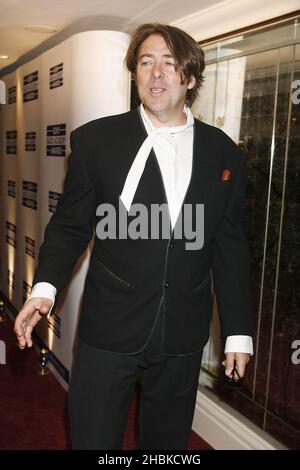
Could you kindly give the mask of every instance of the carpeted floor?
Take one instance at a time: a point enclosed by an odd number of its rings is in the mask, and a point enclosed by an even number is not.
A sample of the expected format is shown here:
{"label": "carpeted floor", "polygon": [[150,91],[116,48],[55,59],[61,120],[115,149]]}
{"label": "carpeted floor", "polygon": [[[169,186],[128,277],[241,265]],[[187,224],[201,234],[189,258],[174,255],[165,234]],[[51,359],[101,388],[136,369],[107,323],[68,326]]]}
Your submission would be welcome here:
{"label": "carpeted floor", "polygon": [[[0,325],[0,339],[6,343],[6,364],[0,366],[0,450],[55,450],[70,449],[70,443],[67,410],[67,394],[51,373],[42,377],[37,374],[39,366],[38,357],[34,349],[20,351],[16,344],[12,322],[8,320]],[[135,448],[136,432],[136,415],[138,399],[137,393],[131,404],[126,431],[124,438],[123,449],[131,450]],[[207,450],[212,448],[192,431],[188,449]]]}

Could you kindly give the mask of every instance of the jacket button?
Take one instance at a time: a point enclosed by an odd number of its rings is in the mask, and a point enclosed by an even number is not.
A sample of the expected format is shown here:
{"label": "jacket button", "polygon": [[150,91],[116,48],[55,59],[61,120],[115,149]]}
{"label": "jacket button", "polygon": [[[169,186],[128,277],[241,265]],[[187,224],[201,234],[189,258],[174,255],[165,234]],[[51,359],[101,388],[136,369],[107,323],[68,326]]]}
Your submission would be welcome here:
{"label": "jacket button", "polygon": [[169,284],[169,282],[165,281],[164,280],[163,285],[165,288],[168,288]]}
{"label": "jacket button", "polygon": [[170,243],[169,248],[172,249],[174,248],[174,243]]}

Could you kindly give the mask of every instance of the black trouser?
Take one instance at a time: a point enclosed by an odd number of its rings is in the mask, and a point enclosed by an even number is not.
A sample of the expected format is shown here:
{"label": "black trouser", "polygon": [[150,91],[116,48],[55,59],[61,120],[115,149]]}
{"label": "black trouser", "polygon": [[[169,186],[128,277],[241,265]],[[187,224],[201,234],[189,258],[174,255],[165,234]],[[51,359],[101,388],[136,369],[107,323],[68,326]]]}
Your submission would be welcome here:
{"label": "black trouser", "polygon": [[160,311],[154,327],[145,349],[141,352],[133,355],[105,352],[92,348],[79,340],[78,342],[69,394],[69,405],[71,425],[72,449],[94,449],[105,450],[122,448],[123,437],[127,421],[129,408],[134,392],[137,379],[143,371],[139,413],[139,433],[136,449],[186,449],[188,442],[193,420],[202,353],[179,356],[168,356],[164,354],[161,345],[162,312]]}

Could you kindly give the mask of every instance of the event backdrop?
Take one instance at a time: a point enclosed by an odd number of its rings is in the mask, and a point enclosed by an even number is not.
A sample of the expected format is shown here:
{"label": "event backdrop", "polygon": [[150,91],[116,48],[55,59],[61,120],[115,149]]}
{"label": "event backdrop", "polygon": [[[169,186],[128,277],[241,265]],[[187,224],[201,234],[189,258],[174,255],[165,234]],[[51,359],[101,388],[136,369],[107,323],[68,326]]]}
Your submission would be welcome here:
{"label": "event backdrop", "polygon": [[[70,150],[69,141],[70,131],[91,120],[104,116],[126,112],[130,106],[130,76],[123,64],[129,40],[128,34],[111,31],[87,31],[73,36],[2,78],[6,84],[7,100],[5,105],[0,105],[1,135],[1,271],[0,289],[18,310],[30,293],[40,244],[43,240],[44,228],[55,209],[61,194]],[[41,322],[37,329],[39,335],[62,365],[61,371],[67,380],[72,360],[72,351],[83,287],[89,260],[90,247],[78,261],[71,280],[60,301],[55,313],[48,321]]]}

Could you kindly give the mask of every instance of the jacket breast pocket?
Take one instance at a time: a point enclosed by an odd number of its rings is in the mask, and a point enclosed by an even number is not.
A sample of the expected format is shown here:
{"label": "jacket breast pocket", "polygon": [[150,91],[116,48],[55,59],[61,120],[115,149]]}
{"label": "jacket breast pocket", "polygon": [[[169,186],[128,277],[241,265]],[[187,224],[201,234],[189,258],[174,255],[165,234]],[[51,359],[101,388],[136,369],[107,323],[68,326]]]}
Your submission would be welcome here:
{"label": "jacket breast pocket", "polygon": [[106,287],[118,289],[125,290],[125,291],[130,290],[134,287],[133,283],[119,276],[119,274],[115,273],[94,254],[92,254],[88,273],[90,280],[97,282],[101,281],[102,285],[105,285]]}
{"label": "jacket breast pocket", "polygon": [[228,190],[231,186],[232,181],[231,179],[229,180],[219,180],[215,182],[216,188],[220,190]]}
{"label": "jacket breast pocket", "polygon": [[211,288],[211,277],[210,273],[201,281],[202,282],[192,289],[194,294],[198,294],[206,291]]}

